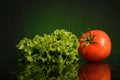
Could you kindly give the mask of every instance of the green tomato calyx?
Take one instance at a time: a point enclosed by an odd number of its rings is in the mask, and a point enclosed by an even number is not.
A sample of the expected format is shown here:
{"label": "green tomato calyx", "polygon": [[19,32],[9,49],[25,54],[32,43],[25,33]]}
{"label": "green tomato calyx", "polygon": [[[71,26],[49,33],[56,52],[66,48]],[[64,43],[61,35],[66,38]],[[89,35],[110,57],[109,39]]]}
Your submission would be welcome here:
{"label": "green tomato calyx", "polygon": [[84,33],[81,34],[84,36],[84,39],[81,39],[81,41],[85,42],[85,46],[88,46],[90,44],[95,44],[97,43],[93,41],[93,40],[96,35],[92,35],[92,34],[89,30],[89,36]]}

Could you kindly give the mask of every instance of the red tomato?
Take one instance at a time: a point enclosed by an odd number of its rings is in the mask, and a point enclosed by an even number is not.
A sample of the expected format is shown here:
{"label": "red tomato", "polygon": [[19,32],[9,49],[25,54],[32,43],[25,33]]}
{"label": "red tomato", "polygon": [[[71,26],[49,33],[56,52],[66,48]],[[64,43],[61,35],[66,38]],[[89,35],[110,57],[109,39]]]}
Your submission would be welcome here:
{"label": "red tomato", "polygon": [[80,67],[78,72],[79,80],[111,80],[111,72],[110,68],[108,64],[100,63],[88,63]]}
{"label": "red tomato", "polygon": [[97,62],[97,61],[101,61],[105,59],[110,55],[111,47],[111,42],[110,37],[107,35],[108,34],[101,30],[91,30],[87,32],[84,34],[83,32],[83,34],[80,38],[79,40],[80,44],[79,49],[78,49],[81,56],[88,61]]}

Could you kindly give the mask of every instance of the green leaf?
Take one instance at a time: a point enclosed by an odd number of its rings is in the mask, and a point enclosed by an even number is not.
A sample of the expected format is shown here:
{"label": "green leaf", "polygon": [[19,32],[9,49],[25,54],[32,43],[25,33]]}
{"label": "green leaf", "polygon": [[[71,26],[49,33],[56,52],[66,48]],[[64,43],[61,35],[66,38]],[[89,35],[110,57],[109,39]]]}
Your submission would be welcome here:
{"label": "green leaf", "polygon": [[[58,29],[56,30],[50,34],[44,34],[43,36],[37,35],[32,39],[30,39],[26,38],[26,37],[21,40],[20,41],[17,45],[18,46],[16,46],[19,51],[23,53],[18,54],[20,55],[19,60],[23,61],[25,60],[29,62],[44,62],[61,63],[71,63],[78,60],[78,57],[75,57],[78,55],[78,51],[79,43],[77,37],[71,32],[69,32],[63,29]],[[61,56],[63,55],[67,56],[65,57]]]}

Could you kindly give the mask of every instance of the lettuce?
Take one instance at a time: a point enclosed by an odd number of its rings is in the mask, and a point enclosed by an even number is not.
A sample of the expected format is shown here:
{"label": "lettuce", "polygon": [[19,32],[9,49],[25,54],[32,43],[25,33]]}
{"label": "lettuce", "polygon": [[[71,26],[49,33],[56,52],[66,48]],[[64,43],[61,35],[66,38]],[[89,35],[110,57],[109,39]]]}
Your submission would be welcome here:
{"label": "lettuce", "polygon": [[55,31],[48,35],[49,34],[44,34],[43,36],[37,35],[32,39],[30,39],[26,37],[19,41],[19,42],[16,46],[17,50],[19,51],[18,54],[18,59],[19,61],[32,62],[43,62],[43,63],[47,62],[58,63],[69,64],[75,61],[78,61],[79,57],[78,59],[78,49],[79,45],[78,38],[71,32],[69,32],[63,29],[56,29]]}

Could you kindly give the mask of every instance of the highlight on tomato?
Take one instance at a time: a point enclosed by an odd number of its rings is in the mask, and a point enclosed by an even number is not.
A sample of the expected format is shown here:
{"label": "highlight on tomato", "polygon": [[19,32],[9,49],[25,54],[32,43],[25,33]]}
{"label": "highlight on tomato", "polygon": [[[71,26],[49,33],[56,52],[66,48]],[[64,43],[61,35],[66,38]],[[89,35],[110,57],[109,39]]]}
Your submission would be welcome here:
{"label": "highlight on tomato", "polygon": [[106,32],[102,30],[91,30],[85,33],[81,33],[84,35],[80,36],[79,41],[80,45],[78,49],[79,52],[82,57],[86,60],[92,62],[99,62],[104,60],[110,55],[111,49],[111,42],[110,38]]}
{"label": "highlight on tomato", "polygon": [[88,63],[86,64],[85,64],[79,68],[78,73],[79,80],[111,80],[111,70],[109,65],[104,63]]}

